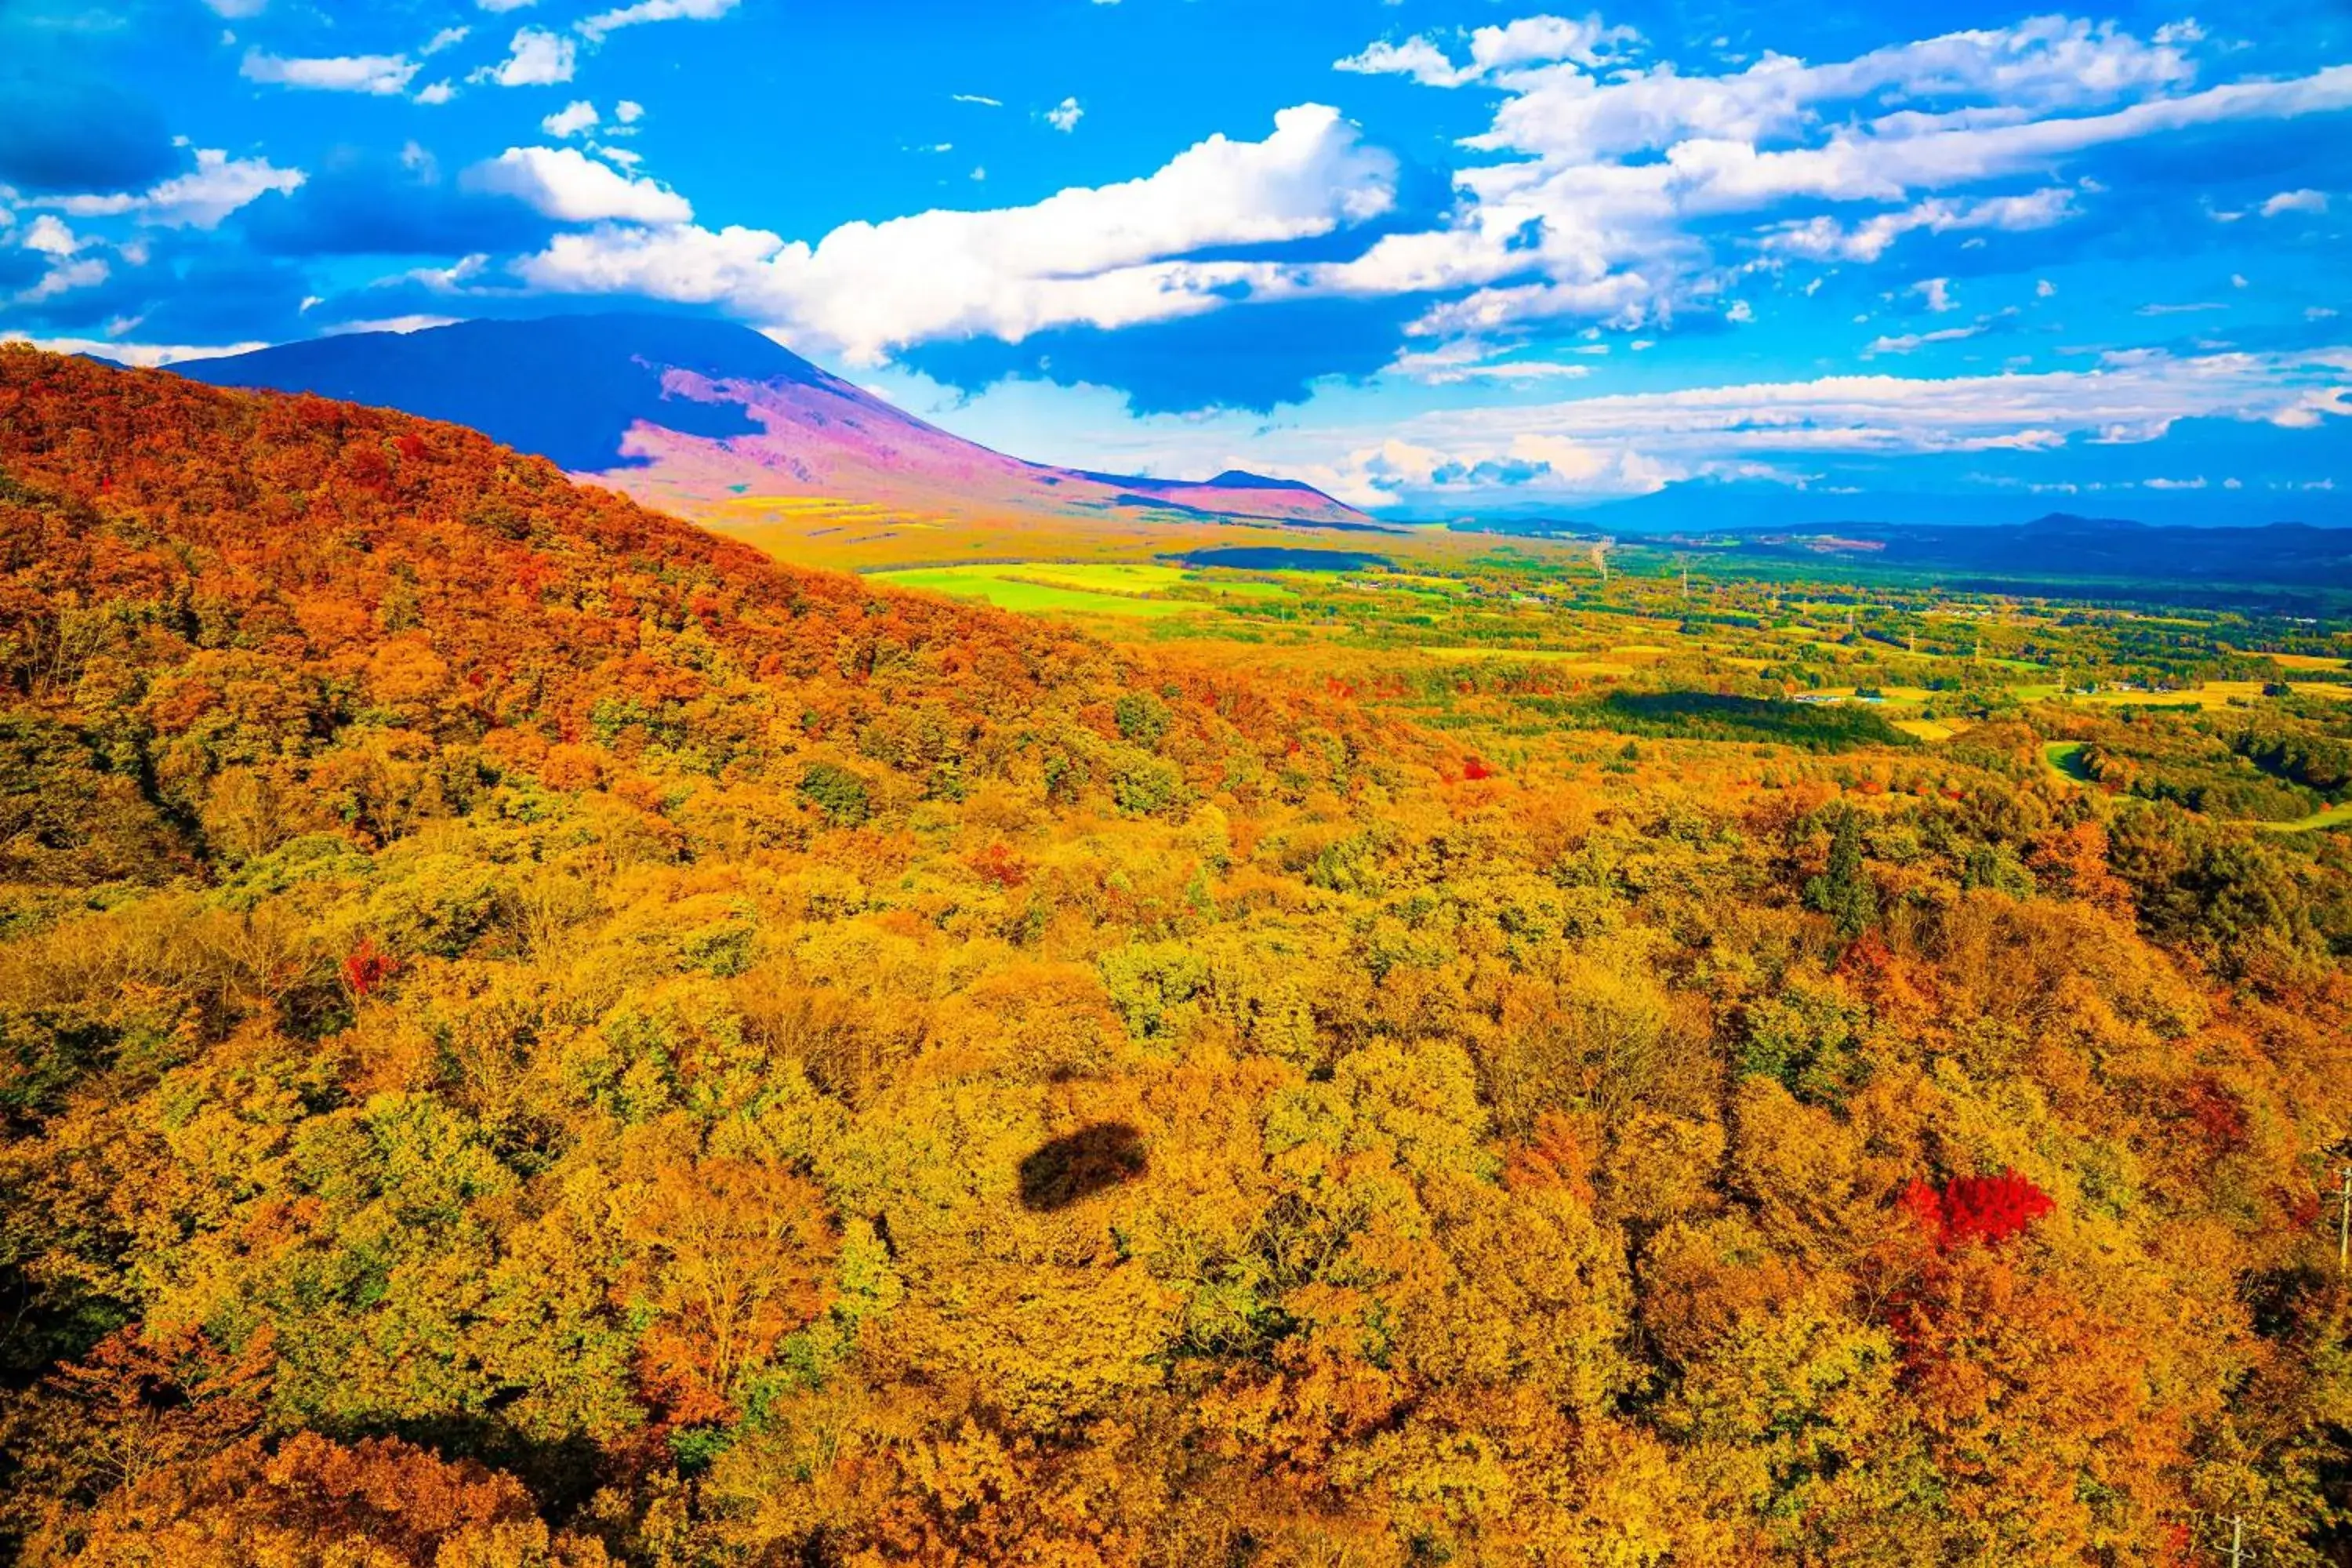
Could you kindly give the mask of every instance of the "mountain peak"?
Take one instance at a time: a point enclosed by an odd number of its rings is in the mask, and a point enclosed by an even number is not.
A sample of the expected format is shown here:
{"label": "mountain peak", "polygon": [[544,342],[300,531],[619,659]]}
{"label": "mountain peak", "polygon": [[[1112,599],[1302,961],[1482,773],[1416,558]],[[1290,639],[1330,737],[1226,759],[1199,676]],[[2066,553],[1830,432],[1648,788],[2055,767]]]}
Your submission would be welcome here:
{"label": "mountain peak", "polygon": [[1363,527],[1370,519],[1308,485],[1232,469],[1205,483],[1139,479],[1040,465],[1003,455],[944,431],[826,372],[751,328],[706,317],[614,311],[511,321],[470,321],[404,333],[373,332],[331,337],[173,367],[187,378],[216,385],[303,392],[469,426],[505,444],[546,457],[572,472],[604,476],[656,504],[719,521],[740,498],[813,498],[879,506],[898,513],[1097,518],[1119,508],[1164,506],[1178,513],[1254,519],[1286,526]]}
{"label": "mountain peak", "polygon": [[615,312],[510,321],[470,321],[404,333],[362,332],[323,338],[173,367],[188,379],[225,386],[304,392],[466,425],[577,472],[620,467],[624,436],[640,421],[719,441],[759,431],[742,406],[670,391],[667,373],[682,370],[709,381],[845,385],[759,332],[723,321],[643,312]]}

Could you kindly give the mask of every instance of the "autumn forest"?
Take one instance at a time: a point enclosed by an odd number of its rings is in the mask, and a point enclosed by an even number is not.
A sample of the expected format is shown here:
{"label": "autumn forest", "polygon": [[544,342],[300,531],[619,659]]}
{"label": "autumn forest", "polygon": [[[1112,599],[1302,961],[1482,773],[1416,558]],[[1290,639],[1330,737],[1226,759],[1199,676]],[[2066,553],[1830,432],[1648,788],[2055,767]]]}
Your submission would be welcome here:
{"label": "autumn forest", "polygon": [[[1096,624],[789,564],[456,427],[306,396],[229,391],[5,345],[0,378],[0,1561],[179,1568],[559,1568],[930,1564],[2172,1565],[2352,1563],[2352,1284],[2337,1251],[2352,1136],[2352,847],[2345,644],[2324,621],[2224,626],[2201,612],[2000,598],[1961,642],[1943,602],[1794,566],[1753,582],[1443,550],[1353,584],[1234,566],[1171,587],[1179,613]],[[1514,621],[1633,627],[1566,658]]]}

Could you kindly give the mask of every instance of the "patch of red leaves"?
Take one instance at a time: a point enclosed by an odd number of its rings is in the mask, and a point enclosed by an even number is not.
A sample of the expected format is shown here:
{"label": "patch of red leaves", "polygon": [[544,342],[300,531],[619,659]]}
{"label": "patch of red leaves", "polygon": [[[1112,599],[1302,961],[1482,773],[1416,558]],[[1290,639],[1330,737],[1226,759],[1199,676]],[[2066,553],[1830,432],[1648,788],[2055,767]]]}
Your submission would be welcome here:
{"label": "patch of red leaves", "polygon": [[2216,1154],[2242,1151],[2246,1145],[2250,1120],[2238,1100],[2210,1074],[2201,1073],[2191,1079],[2182,1093],[2182,1104],[2208,1147]]}
{"label": "patch of red leaves", "polygon": [[1954,1177],[1940,1193],[1922,1181],[1913,1180],[1897,1200],[1898,1206],[1910,1215],[1942,1252],[1972,1243],[1996,1245],[2015,1237],[2054,1209],[2054,1201],[2032,1182],[2011,1170],[1995,1176]]}
{"label": "patch of red leaves", "polygon": [[1003,842],[994,842],[971,856],[968,863],[982,879],[1007,889],[1020,887],[1027,879],[1027,869]]}
{"label": "patch of red leaves", "polygon": [[344,979],[355,997],[364,997],[378,989],[400,972],[402,965],[397,959],[376,949],[372,938],[363,938],[359,947],[344,959],[341,968]]}

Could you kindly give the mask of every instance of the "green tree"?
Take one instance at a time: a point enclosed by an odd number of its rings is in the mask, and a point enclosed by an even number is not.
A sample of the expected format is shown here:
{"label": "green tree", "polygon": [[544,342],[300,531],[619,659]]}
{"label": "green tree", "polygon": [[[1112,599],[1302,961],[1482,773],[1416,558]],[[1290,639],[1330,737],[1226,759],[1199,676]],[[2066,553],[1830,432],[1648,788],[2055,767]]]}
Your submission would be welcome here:
{"label": "green tree", "polygon": [[1849,939],[1857,937],[1878,919],[1877,891],[1864,863],[1861,816],[1850,808],[1841,812],[1836,820],[1825,872],[1808,880],[1803,893],[1807,906],[1832,917],[1842,935]]}

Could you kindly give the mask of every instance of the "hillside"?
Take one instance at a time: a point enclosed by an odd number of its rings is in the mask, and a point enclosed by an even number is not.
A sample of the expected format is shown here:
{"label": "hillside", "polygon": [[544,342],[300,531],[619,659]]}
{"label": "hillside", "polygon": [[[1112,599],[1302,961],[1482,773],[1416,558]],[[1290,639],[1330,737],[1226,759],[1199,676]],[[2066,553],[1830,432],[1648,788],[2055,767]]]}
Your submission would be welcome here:
{"label": "hillside", "polygon": [[787,568],[457,427],[312,397],[236,392],[0,347],[0,1559],[43,1565],[348,1563],[383,1568],[812,1563],[2182,1563],[2229,1514],[2275,1560],[2323,1565],[2344,1543],[2352,1307],[2318,1194],[2352,1131],[2352,851],[2339,834],[2279,839],[2051,773],[2032,730],[1991,722],[1932,755],[1860,725],[1821,752],[1681,731],[1658,702],[1616,732],[1602,704],[1518,732],[1512,763],[1396,723],[1352,680],[1226,677],[1014,618]]}
{"label": "hillside", "polygon": [[475,321],[407,333],[356,333],[176,365],[177,373],[211,384],[304,392],[466,424],[509,444],[677,510],[708,516],[739,498],[814,498],[976,521],[1009,512],[1097,519],[1150,507],[1213,518],[1248,518],[1285,524],[1369,525],[1369,519],[1307,485],[1233,471],[1199,483],[1087,472],[1022,461],[960,438],[828,374],[749,328],[692,318],[615,313],[515,321]]}

